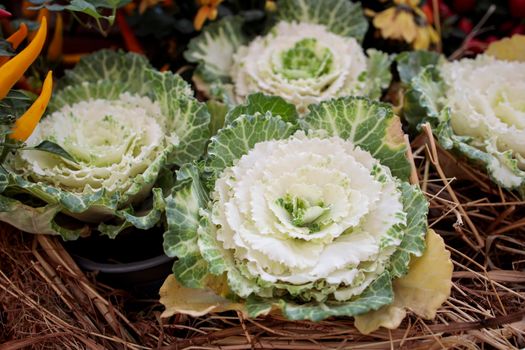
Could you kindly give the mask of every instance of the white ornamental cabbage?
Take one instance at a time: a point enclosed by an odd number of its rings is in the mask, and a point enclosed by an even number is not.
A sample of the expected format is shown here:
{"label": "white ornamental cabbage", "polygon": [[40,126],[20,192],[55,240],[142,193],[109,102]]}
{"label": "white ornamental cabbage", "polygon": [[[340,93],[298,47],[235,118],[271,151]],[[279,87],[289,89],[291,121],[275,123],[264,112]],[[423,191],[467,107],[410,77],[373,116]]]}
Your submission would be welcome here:
{"label": "white ornamental cabbage", "polygon": [[[161,301],[167,306],[167,315],[177,312],[201,315],[212,310],[238,309],[254,317],[278,308],[287,318],[319,320],[331,316],[356,316],[393,303],[392,282],[407,274],[411,257],[421,256],[425,248],[427,202],[419,189],[407,183],[410,169],[405,153],[405,144],[399,122],[389,106],[362,98],[339,98],[311,106],[310,111],[298,124],[290,123],[290,105],[279,98],[257,94],[249,97],[246,105],[236,106],[227,117],[227,125],[212,138],[205,163],[186,164],[177,174],[179,186],[166,201],[167,230],[164,236],[164,248],[167,255],[179,257],[173,268],[174,277],[170,277],[161,291]],[[444,290],[434,302],[432,314],[450,291],[450,283],[444,282]],[[442,267],[450,282],[451,264],[445,260]],[[363,326],[367,332],[377,326]],[[427,292],[436,286],[427,286]]]}
{"label": "white ornamental cabbage", "polygon": [[[17,153],[16,168],[23,175],[34,180],[80,193],[103,189],[110,193],[127,191],[133,184],[130,180],[143,173],[166,147],[178,144],[177,135],[168,136],[159,104],[153,102],[148,98],[123,93],[115,101],[99,99],[79,102],[71,105],[67,105],[43,119],[27,141],[27,146],[34,147],[45,141],[51,141],[60,145],[74,160],[64,159],[52,153],[23,150]],[[145,191],[149,193],[150,186]]]}
{"label": "white ornamental cabbage", "polygon": [[391,77],[389,68],[391,59],[388,55],[371,49],[366,57],[360,44],[367,27],[367,22],[359,5],[345,0],[333,0],[322,2],[310,0],[285,0],[279,3],[277,15],[278,22],[269,29],[267,34],[250,39],[243,34],[241,18],[227,17],[205,28],[202,34],[191,40],[185,55],[188,61],[198,63],[193,78],[199,88],[209,95],[235,104],[240,103],[250,94],[258,92],[281,97],[296,106],[300,114],[306,113],[308,105],[341,96],[354,95],[378,98],[382,89],[386,88],[390,82]]}
{"label": "white ornamental cabbage", "polygon": [[473,59],[463,59],[451,62],[442,61],[428,66],[412,79],[406,100],[405,115],[415,124],[426,121],[432,122],[444,147],[456,149],[474,161],[484,165],[494,180],[503,187],[523,191],[525,187],[525,62],[514,62],[501,60],[485,55],[480,55]]}
{"label": "white ornamental cabbage", "polygon": [[212,196],[211,223],[217,227],[216,237],[224,249],[232,250],[234,259],[241,262],[241,272],[251,279],[259,279],[262,286],[239,291],[240,296],[247,297],[252,293],[262,296],[271,296],[273,287],[287,289],[302,299],[324,301],[327,297],[324,284],[333,285],[332,297],[336,300],[345,301],[359,294],[384,272],[387,262],[401,242],[402,228],[406,223],[398,180],[392,177],[388,168],[382,165],[367,152],[337,136],[326,138],[308,137],[301,131],[287,139],[259,142],[233,166],[225,169],[217,180]]}
{"label": "white ornamental cabbage", "polygon": [[525,155],[525,62],[510,62],[498,60],[492,57],[480,55],[475,59],[465,59],[444,64],[441,69],[445,84],[449,87],[444,95],[451,110],[450,120],[454,132],[459,135],[470,136],[479,140],[491,139],[500,151],[513,150],[520,161],[520,168],[525,169],[525,164],[522,159]]}
{"label": "white ornamental cabbage", "polygon": [[256,38],[247,45],[239,47],[233,57],[233,63],[231,73],[236,98],[242,101],[248,95],[255,92],[260,92],[270,95],[277,95],[297,106],[300,111],[305,111],[308,105],[332,98],[349,95],[361,95],[365,89],[366,83],[361,75],[367,70],[367,58],[357,40],[352,37],[345,37],[332,33],[323,25],[307,23],[297,23],[279,22],[268,35]]}
{"label": "white ornamental cabbage", "polygon": [[180,77],[170,73],[161,73],[153,69],[145,58],[137,55],[106,51],[100,51],[84,59],[60,81],[59,90],[55,92],[50,107],[51,113],[44,117],[26,143],[25,148],[8,157],[1,174],[0,219],[24,231],[34,233],[59,234],[66,239],[73,239],[94,229],[113,237],[125,228],[133,226],[140,229],[148,229],[158,223],[164,208],[162,190],[172,168],[200,157],[209,136],[209,115],[204,105],[194,99],[189,85]]}

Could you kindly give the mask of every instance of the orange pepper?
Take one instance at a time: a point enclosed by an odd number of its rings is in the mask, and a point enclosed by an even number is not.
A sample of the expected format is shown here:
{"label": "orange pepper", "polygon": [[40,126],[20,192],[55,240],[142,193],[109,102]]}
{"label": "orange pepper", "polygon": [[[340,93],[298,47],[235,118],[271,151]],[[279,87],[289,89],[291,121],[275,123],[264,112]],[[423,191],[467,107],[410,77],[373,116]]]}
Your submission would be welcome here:
{"label": "orange pepper", "polygon": [[19,28],[17,31],[7,38],[7,41],[12,44],[13,49],[17,49],[21,42],[26,38],[28,31],[27,25],[25,23],[21,23]]}
{"label": "orange pepper", "polygon": [[28,44],[26,48],[6,63],[0,67],[0,76],[2,79],[0,82],[0,100],[3,99],[14,85],[35,60],[41,52],[46,39],[47,31],[47,21],[45,17],[43,17],[39,28],[34,39]]}
{"label": "orange pepper", "polygon": [[21,117],[17,119],[12,129],[12,133],[8,136],[12,139],[23,142],[32,134],[45,111],[49,102],[52,92],[53,82],[52,75],[52,71],[49,71],[44,81],[41,93],[39,96],[29,108]]}
{"label": "orange pepper", "polygon": [[[26,37],[28,32],[27,27],[24,23],[22,23],[19,29],[9,37],[8,37],[6,41],[10,43],[12,47],[16,50],[21,43],[25,38]],[[0,57],[0,67],[4,64],[9,60],[9,57]]]}
{"label": "orange pepper", "polygon": [[59,13],[57,13],[54,32],[53,37],[47,51],[47,59],[51,61],[55,61],[55,62],[59,60],[62,54],[63,46],[63,24],[62,15]]}

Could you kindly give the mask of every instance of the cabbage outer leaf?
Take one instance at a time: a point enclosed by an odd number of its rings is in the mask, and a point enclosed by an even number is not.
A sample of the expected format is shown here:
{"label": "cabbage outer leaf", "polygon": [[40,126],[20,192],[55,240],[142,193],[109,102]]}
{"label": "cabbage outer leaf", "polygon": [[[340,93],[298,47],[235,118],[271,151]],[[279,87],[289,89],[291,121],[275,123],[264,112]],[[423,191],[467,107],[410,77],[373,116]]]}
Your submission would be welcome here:
{"label": "cabbage outer leaf", "polygon": [[[74,69],[65,72],[65,76],[59,83],[60,90],[68,86],[82,85],[84,83],[94,83],[102,80],[115,83],[118,82],[123,86],[121,92],[125,91],[133,94],[144,95],[148,92],[149,86],[143,83],[148,80],[147,75],[149,70],[153,68],[144,56],[130,53],[126,54],[122,51],[100,50],[84,58],[75,65]],[[191,97],[191,89],[189,95]]]}
{"label": "cabbage outer leaf", "polygon": [[200,208],[205,207],[208,201],[208,195],[199,178],[200,174],[196,165],[192,164],[187,164],[177,171],[177,184],[174,189],[174,193],[167,197],[166,202],[167,229],[164,235],[164,250],[167,255],[171,257],[177,256],[179,260],[174,263],[173,272],[179,281],[185,281],[184,286],[192,288],[196,288],[203,287],[202,283],[207,273],[207,264],[202,258],[199,251],[197,241],[197,230],[199,226],[200,214]]}
{"label": "cabbage outer leaf", "polygon": [[428,66],[413,78],[405,94],[404,98],[403,115],[411,127],[414,129],[422,123],[427,121],[434,125],[439,123],[441,112],[444,108],[444,92],[446,88],[438,69],[434,66]]}
{"label": "cabbage outer leaf", "polygon": [[324,25],[332,32],[339,35],[353,37],[360,41],[362,41],[368,28],[368,23],[363,13],[360,3],[343,0],[329,0],[325,1],[307,0],[284,0],[279,2],[277,16],[279,20],[290,22],[300,22],[318,24]]}
{"label": "cabbage outer leaf", "polygon": [[225,125],[231,124],[234,120],[243,115],[254,115],[263,111],[269,112],[274,116],[279,116],[283,121],[291,123],[296,123],[298,119],[298,114],[294,105],[287,102],[282,98],[277,96],[268,96],[261,93],[254,93],[247,97],[245,104],[240,104],[231,109],[226,115],[225,120]]}
{"label": "cabbage outer leaf", "polygon": [[50,234],[54,235],[59,234],[66,240],[75,239],[81,236],[87,235],[90,231],[89,227],[85,225],[77,229],[65,229],[55,222],[55,217],[63,208],[58,204],[50,204],[40,207],[35,207],[21,203],[21,202],[10,198],[6,196],[0,195],[0,220],[16,227],[23,231],[30,232],[36,232],[44,234]]}
{"label": "cabbage outer leaf", "polygon": [[110,225],[102,223],[98,225],[98,230],[102,233],[112,238],[116,237],[124,228],[133,227],[143,230],[147,230],[152,228],[160,221],[162,214],[165,210],[165,204],[162,189],[157,187],[152,189],[153,197],[152,199],[153,203],[151,210],[147,211],[146,214],[139,216],[134,215],[130,210],[120,210],[116,211],[115,215],[124,221],[119,225]]}
{"label": "cabbage outer leaf", "polygon": [[369,152],[384,165],[389,167],[393,175],[403,180],[407,180],[410,173],[410,166],[405,155],[406,147],[400,127],[400,122],[398,117],[394,115],[391,106],[380,102],[374,102],[364,98],[345,97],[335,100],[325,101],[309,107],[310,111],[304,119],[304,127],[313,130],[319,129],[327,132],[332,136],[338,136],[361,147]]}
{"label": "cabbage outer leaf", "polygon": [[208,148],[208,159],[206,171],[213,174],[214,179],[226,168],[232,165],[238,159],[247,153],[256,143],[269,140],[276,140],[285,139],[292,135],[297,128],[293,125],[273,116],[269,113],[262,115],[258,112],[252,115],[244,115],[244,118],[238,118],[225,128],[217,135],[211,138],[211,142]]}
{"label": "cabbage outer leaf", "polygon": [[246,311],[249,317],[256,317],[266,314],[274,308],[280,309],[285,317],[291,320],[303,320],[320,321],[332,316],[354,316],[369,312],[377,309],[392,302],[393,298],[392,284],[390,275],[386,272],[379,277],[355,300],[341,303],[333,302],[302,304],[298,304],[280,299],[272,300],[264,299],[257,297],[249,297],[246,301]]}
{"label": "cabbage outer leaf", "polygon": [[200,35],[190,40],[187,50],[184,52],[184,56],[189,62],[193,62],[198,64],[194,77],[197,85],[202,87],[202,82],[209,84],[219,81],[222,82],[229,82],[229,75],[233,60],[233,55],[239,47],[247,42],[247,39],[243,33],[241,28],[243,23],[242,18],[233,16],[228,16],[205,27]]}
{"label": "cabbage outer leaf", "polygon": [[445,59],[442,56],[435,52],[429,51],[416,51],[410,52],[406,51],[399,54],[394,58],[397,64],[397,70],[399,74],[401,81],[405,84],[409,84],[412,79],[420,73],[423,68],[430,65],[435,65]]}
{"label": "cabbage outer leaf", "polygon": [[205,103],[210,114],[210,124],[209,126],[210,136],[216,135],[218,131],[225,125],[226,117],[229,111],[229,107],[226,104],[216,100],[209,100]]}
{"label": "cabbage outer leaf", "polygon": [[411,256],[420,257],[425,248],[425,242],[424,233],[427,227],[427,221],[428,203],[422,192],[414,185],[409,185],[406,181],[401,184],[402,192],[401,200],[402,199],[404,211],[407,213],[407,220],[408,220],[402,242],[390,260],[390,272],[392,278],[401,277],[407,273]]}
{"label": "cabbage outer leaf", "polygon": [[152,88],[151,95],[153,100],[159,102],[161,107],[161,112],[167,117],[166,124],[167,130],[172,130],[179,140],[179,144],[174,152],[170,156],[168,160],[168,164],[175,164],[181,166],[187,162],[198,159],[203,154],[205,146],[210,134],[209,128],[210,116],[205,104],[192,97],[192,95],[186,95],[190,86],[179,76],[168,72],[163,73],[155,71],[150,71],[149,76]]}
{"label": "cabbage outer leaf", "polygon": [[378,99],[382,96],[382,91],[386,89],[390,84],[392,77],[390,70],[390,67],[394,59],[394,56],[374,49],[368,49],[367,54],[368,58],[367,63],[367,69],[365,73],[366,79],[366,84],[362,94],[372,99]]}

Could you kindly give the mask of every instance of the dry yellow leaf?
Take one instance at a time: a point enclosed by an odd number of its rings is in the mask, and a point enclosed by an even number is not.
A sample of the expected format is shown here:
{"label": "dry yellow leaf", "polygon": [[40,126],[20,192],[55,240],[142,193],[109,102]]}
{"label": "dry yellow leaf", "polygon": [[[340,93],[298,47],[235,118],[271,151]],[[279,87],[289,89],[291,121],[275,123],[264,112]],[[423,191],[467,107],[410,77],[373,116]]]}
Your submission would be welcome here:
{"label": "dry yellow leaf", "polygon": [[503,60],[514,61],[518,61],[525,62],[525,35],[516,34],[510,38],[505,38],[494,42],[490,44],[485,53],[498,59]]}
{"label": "dry yellow leaf", "polygon": [[453,263],[450,259],[450,252],[446,250],[445,245],[442,238],[432,230],[429,230],[426,237],[426,250],[422,257],[416,258],[411,262],[408,274],[394,281],[394,302],[376,311],[355,317],[355,325],[361,333],[368,334],[382,327],[393,329],[397,328],[407,313],[404,309],[409,309],[419,316],[428,319],[434,318],[438,309],[449,297],[452,284]]}
{"label": "dry yellow leaf", "polygon": [[244,311],[244,304],[233,303],[227,299],[220,296],[214,291],[209,289],[187,288],[181,285],[177,280],[174,275],[170,275],[165,281],[159,292],[160,296],[160,302],[165,306],[165,310],[160,317],[169,317],[177,313],[181,313],[190,315],[196,317],[204,315],[210,312],[219,312],[231,310],[235,310]]}

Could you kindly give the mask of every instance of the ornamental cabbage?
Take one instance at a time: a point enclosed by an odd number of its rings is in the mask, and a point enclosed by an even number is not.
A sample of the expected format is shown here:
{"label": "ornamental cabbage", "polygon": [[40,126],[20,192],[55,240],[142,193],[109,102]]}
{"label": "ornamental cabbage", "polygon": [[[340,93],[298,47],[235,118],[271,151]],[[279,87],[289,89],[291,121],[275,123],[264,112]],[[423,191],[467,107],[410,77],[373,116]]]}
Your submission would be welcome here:
{"label": "ornamental cabbage", "polygon": [[[258,94],[248,97],[247,104],[236,107],[229,113],[227,125],[213,137],[204,163],[185,164],[177,173],[178,184],[166,201],[167,230],[163,238],[166,255],[179,257],[173,268],[174,277],[169,278],[161,291],[161,301],[168,307],[167,315],[177,312],[199,315],[214,310],[239,309],[252,318],[278,308],[287,318],[318,320],[331,316],[355,316],[390,305],[394,298],[392,282],[407,274],[411,258],[422,256],[425,249],[427,202],[419,188],[406,182],[411,171],[405,155],[406,148],[399,121],[390,106],[363,98],[349,97],[330,100],[309,107],[309,113],[297,123],[286,122],[291,117],[275,113],[292,107],[280,98]],[[451,263],[443,253],[439,270],[445,269],[445,286],[450,290]],[[440,294],[437,308],[449,293]],[[375,327],[364,326],[362,330],[369,331]],[[258,106],[269,106],[255,112]],[[197,289],[193,294],[187,288]]]}
{"label": "ornamental cabbage", "polygon": [[414,125],[428,121],[432,124],[443,147],[457,151],[473,161],[485,167],[494,181],[503,187],[510,189],[517,189],[525,195],[525,62],[514,62],[502,60],[486,55],[480,55],[473,59],[463,59],[451,62],[436,59],[408,81],[408,90],[405,97],[404,116]]}
{"label": "ornamental cabbage", "polygon": [[142,56],[105,51],[100,51],[84,59],[72,70],[67,72],[52,100],[50,113],[42,120],[28,140],[25,147],[7,158],[2,174],[2,192],[0,196],[0,220],[7,222],[22,230],[33,233],[59,234],[66,239],[73,239],[89,233],[94,223],[99,231],[113,237],[125,228],[132,226],[141,229],[147,229],[158,223],[164,209],[163,192],[169,185],[170,168],[199,158],[203,154],[208,135],[209,115],[205,107],[194,99],[190,87],[177,75],[155,71]]}
{"label": "ornamental cabbage", "polygon": [[279,96],[296,106],[301,114],[306,113],[308,105],[341,96],[355,95],[379,98],[382,89],[387,87],[391,78],[389,67],[391,59],[388,55],[371,49],[366,57],[360,43],[367,28],[367,22],[362,13],[360,5],[344,0],[333,0],[321,2],[310,0],[287,0],[279,2],[278,21],[265,35],[250,39],[243,34],[241,18],[227,17],[207,27],[201,35],[191,41],[185,55],[188,61],[199,63],[193,78],[199,88],[209,95],[229,99],[235,104],[240,103],[250,94],[257,92]]}

